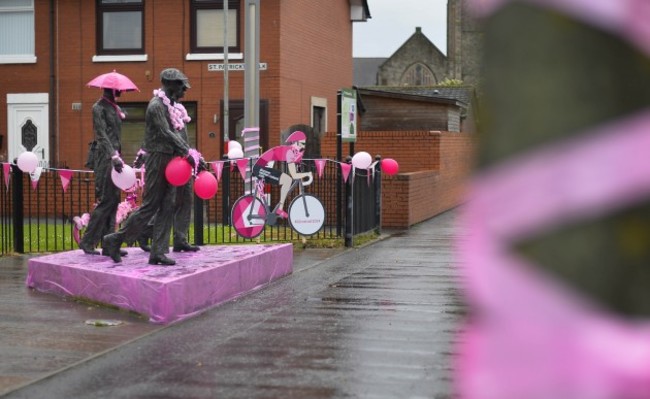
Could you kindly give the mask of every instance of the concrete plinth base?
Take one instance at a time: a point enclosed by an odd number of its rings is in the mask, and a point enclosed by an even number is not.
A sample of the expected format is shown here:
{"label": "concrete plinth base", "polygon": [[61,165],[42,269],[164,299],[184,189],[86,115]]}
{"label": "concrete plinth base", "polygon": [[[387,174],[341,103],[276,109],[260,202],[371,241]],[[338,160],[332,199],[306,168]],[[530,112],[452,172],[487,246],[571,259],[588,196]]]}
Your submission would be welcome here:
{"label": "concrete plinth base", "polygon": [[270,245],[243,245],[203,246],[200,251],[193,253],[171,253],[167,255],[178,262],[173,266],[156,266],[147,264],[149,255],[138,248],[124,248],[130,253],[119,263],[115,263],[108,257],[97,255],[86,255],[80,250],[71,251],[32,258],[28,262],[27,286],[42,292],[81,298],[112,305],[148,316],[151,322],[166,324],[191,317],[211,307],[258,289],[281,277],[293,272],[293,249],[291,244],[274,244]]}

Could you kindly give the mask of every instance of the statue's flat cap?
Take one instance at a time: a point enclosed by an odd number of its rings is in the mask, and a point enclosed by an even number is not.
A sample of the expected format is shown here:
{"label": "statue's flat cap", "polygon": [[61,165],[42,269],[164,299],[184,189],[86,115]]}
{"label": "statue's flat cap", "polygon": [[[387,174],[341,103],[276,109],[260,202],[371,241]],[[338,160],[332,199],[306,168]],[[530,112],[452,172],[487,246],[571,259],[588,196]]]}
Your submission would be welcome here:
{"label": "statue's flat cap", "polygon": [[167,68],[162,71],[160,75],[161,81],[182,81],[186,88],[190,88],[189,80],[185,74],[179,70],[175,68]]}

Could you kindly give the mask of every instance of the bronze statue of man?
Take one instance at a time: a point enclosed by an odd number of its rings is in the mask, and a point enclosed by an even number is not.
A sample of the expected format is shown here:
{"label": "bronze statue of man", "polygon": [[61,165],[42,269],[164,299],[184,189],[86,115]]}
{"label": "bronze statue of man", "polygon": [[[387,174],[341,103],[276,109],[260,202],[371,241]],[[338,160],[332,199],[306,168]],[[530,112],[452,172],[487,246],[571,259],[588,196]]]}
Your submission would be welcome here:
{"label": "bronze statue of man", "polygon": [[173,217],[175,208],[176,188],[167,181],[165,171],[167,164],[176,156],[184,156],[193,167],[195,161],[189,154],[189,144],[179,133],[190,120],[184,107],[178,102],[190,86],[188,79],[179,69],[169,68],[162,71],[160,76],[162,88],[154,91],[154,96],[149,102],[145,116],[145,135],[142,148],[147,154],[145,161],[145,186],[142,206],[129,216],[124,225],[118,232],[106,235],[104,239],[104,248],[115,262],[121,262],[120,249],[122,242],[133,243],[141,236],[149,221],[154,217],[152,242],[149,260],[149,264],[174,265],[175,261],[167,257]]}
{"label": "bronze statue of man", "polygon": [[[95,248],[99,243],[104,235],[115,231],[116,215],[121,196],[121,190],[112,182],[111,173],[114,168],[118,173],[122,171],[123,163],[120,157],[121,147],[121,122],[125,115],[116,102],[116,98],[120,96],[121,91],[105,87],[102,97],[93,106],[92,110],[93,120],[94,140],[90,150],[88,166],[94,170],[95,188],[96,199],[98,204],[92,212],[89,223],[79,244],[80,248],[87,254],[98,255],[99,253]],[[103,249],[102,254],[107,256],[107,252]],[[126,251],[122,251],[122,255],[126,255]]]}

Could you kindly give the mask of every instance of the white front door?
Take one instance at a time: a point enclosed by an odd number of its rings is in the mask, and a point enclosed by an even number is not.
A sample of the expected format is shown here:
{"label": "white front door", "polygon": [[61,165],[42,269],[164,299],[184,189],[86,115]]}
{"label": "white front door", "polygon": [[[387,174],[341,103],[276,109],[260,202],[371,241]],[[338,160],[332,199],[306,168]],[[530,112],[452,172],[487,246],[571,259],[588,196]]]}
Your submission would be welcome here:
{"label": "white front door", "polygon": [[7,94],[8,120],[8,160],[12,161],[18,157],[23,151],[31,151],[35,153],[39,160],[39,166],[49,167],[49,114],[48,93],[28,93],[26,94]]}

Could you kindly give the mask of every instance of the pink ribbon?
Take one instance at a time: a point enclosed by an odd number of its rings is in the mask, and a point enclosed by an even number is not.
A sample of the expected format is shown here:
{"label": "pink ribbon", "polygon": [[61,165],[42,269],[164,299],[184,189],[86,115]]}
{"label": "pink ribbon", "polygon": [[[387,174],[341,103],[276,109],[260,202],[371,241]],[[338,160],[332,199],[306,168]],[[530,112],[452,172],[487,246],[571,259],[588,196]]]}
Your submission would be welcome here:
{"label": "pink ribbon", "polygon": [[621,399],[646,399],[650,392],[650,321],[632,321],[616,318],[531,263],[509,250],[513,242],[570,223],[593,218],[647,200],[650,196],[650,165],[647,154],[650,143],[650,111],[630,118],[605,125],[570,139],[506,161],[478,176],[474,182],[460,218],[464,239],[459,240],[457,251],[464,276],[466,298],[478,317],[469,321],[460,344],[457,368],[458,389],[463,399],[575,398],[586,399],[616,398]]}

